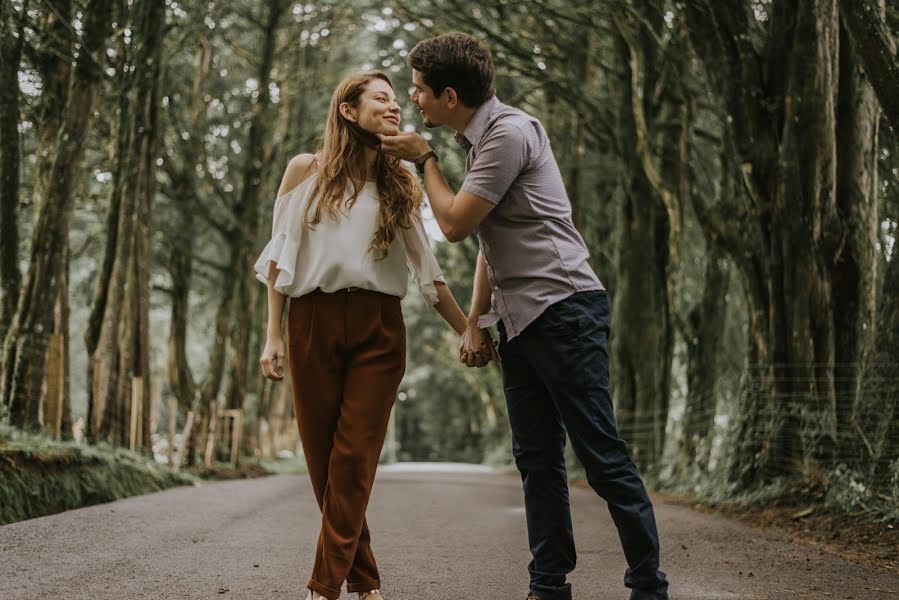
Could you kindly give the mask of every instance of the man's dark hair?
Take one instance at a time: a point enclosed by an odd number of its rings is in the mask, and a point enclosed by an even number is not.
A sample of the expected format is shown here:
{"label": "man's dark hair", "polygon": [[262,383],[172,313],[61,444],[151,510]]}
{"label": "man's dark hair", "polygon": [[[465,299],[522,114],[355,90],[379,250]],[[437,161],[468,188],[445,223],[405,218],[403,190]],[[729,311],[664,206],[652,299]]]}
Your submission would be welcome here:
{"label": "man's dark hair", "polygon": [[489,49],[477,39],[464,33],[454,32],[421,41],[412,50],[409,55],[409,62],[412,68],[420,72],[425,83],[439,96],[448,86],[454,89],[462,103],[471,108],[478,107],[494,96],[495,92],[493,83],[495,70]]}

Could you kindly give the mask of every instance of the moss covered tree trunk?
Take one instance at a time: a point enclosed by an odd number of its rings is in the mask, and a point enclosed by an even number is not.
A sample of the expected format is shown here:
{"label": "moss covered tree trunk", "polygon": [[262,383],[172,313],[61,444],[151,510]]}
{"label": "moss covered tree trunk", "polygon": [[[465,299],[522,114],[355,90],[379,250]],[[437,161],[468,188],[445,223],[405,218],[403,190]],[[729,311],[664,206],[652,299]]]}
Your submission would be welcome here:
{"label": "moss covered tree trunk", "polygon": [[10,0],[0,0],[0,238],[4,239],[0,247],[0,341],[2,341],[12,319],[21,284],[21,275],[18,263],[19,238],[18,233],[18,220],[21,144],[18,129],[20,114],[20,97],[18,75],[24,41],[24,24],[29,5],[26,1],[18,13]]}
{"label": "moss covered tree trunk", "polygon": [[68,93],[64,120],[59,133],[48,180],[54,183],[44,191],[46,198],[37,203],[39,210],[34,230],[28,269],[15,314],[2,349],[2,380],[0,384],[0,404],[10,407],[11,422],[19,426],[37,426],[36,406],[45,365],[47,343],[53,321],[53,302],[62,274],[61,266],[68,235],[69,218],[72,213],[75,178],[80,171],[86,134],[91,124],[95,94],[101,79],[105,45],[112,21],[111,0],[91,0],[85,11],[82,48],[76,63],[74,76]]}
{"label": "moss covered tree trunk", "polygon": [[690,310],[684,335],[687,348],[687,391],[683,419],[683,427],[676,460],[676,472],[683,472],[693,465],[700,470],[707,469],[710,456],[710,446],[717,402],[716,390],[724,346],[724,334],[730,273],[722,251],[709,243],[701,300]]}
{"label": "moss covered tree trunk", "polygon": [[839,63],[839,88],[837,110],[837,182],[835,216],[829,231],[829,252],[834,275],[833,288],[833,312],[835,336],[835,352],[836,422],[840,455],[851,454],[860,441],[852,424],[863,378],[875,338],[872,334],[876,321],[876,307],[878,200],[878,161],[880,108],[873,89],[867,80],[857,53],[850,41],[845,26],[841,28]]}
{"label": "moss covered tree trunk", "polygon": [[259,92],[253,107],[243,169],[240,196],[235,208],[235,220],[239,228],[231,264],[234,270],[229,278],[234,288],[234,324],[229,336],[231,351],[228,372],[229,387],[226,397],[227,408],[242,409],[246,395],[248,372],[251,367],[256,373],[258,368],[255,356],[250,355],[250,330],[255,324],[252,318],[256,313],[251,307],[259,297],[259,290],[252,278],[252,270],[258,250],[256,246],[260,224],[260,202],[262,198],[262,190],[267,189],[265,175],[273,157],[273,147],[270,140],[274,111],[269,92],[279,22],[288,4],[282,0],[268,0],[265,25],[262,30],[261,53],[256,79],[260,82]]}
{"label": "moss covered tree trunk", "polygon": [[[745,486],[766,482],[779,475],[797,475],[821,460],[826,465],[838,452],[836,362],[844,351],[856,356],[866,346],[868,334],[861,325],[872,290],[862,282],[837,289],[837,283],[852,279],[848,248],[835,240],[864,239],[877,215],[863,208],[856,216],[841,214],[841,185],[840,174],[845,173],[848,181],[866,169],[876,141],[866,113],[851,116],[869,125],[840,121],[838,111],[840,72],[838,13],[834,0],[796,0],[772,5],[768,37],[760,52],[749,42],[749,12],[714,2],[699,3],[688,6],[692,42],[706,67],[711,84],[723,100],[727,117],[728,171],[738,184],[739,194],[731,205],[699,208],[707,236],[720,241],[741,273],[749,312],[749,362],[753,366],[751,383],[741,405],[736,435],[740,449],[734,456],[731,475]],[[852,144],[843,149],[837,147],[837,131],[851,131]],[[854,307],[849,315],[837,314],[839,307]],[[871,182],[863,177],[856,185],[866,190]]]}
{"label": "moss covered tree trunk", "polygon": [[[90,356],[89,365],[90,437],[95,440],[105,439],[116,445],[126,445],[132,433],[130,429],[132,408],[142,413],[145,427],[134,432],[135,438],[149,445],[149,404],[150,396],[148,308],[149,302],[149,271],[150,209],[155,188],[155,170],[161,69],[161,52],[165,10],[163,2],[154,1],[141,4],[132,20],[136,36],[133,53],[129,56],[121,45],[123,61],[120,65],[120,111],[117,162],[107,224],[107,237],[104,258],[98,277],[86,341]],[[138,393],[140,408],[132,404],[132,393]]]}

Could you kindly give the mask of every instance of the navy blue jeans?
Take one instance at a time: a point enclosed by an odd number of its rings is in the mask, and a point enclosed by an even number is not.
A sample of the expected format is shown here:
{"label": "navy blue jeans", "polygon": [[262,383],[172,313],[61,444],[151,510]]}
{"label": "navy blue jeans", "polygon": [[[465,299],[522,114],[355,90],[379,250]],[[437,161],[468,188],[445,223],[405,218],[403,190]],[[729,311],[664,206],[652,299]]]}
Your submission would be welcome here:
{"label": "navy blue jeans", "polygon": [[571,519],[564,451],[567,432],[575,452],[585,469],[589,485],[607,502],[629,565],[623,583],[632,590],[630,600],[668,600],[666,575],[659,570],[659,542],[653,509],[643,483],[622,439],[618,436],[610,392],[608,344],[610,329],[610,305],[605,291],[579,292],[553,305],[510,342],[503,326],[499,325],[503,380],[513,438],[513,454],[523,482],[529,543],[533,559],[529,565],[530,591],[543,600],[570,600],[573,594],[565,576],[575,568],[576,556]]}

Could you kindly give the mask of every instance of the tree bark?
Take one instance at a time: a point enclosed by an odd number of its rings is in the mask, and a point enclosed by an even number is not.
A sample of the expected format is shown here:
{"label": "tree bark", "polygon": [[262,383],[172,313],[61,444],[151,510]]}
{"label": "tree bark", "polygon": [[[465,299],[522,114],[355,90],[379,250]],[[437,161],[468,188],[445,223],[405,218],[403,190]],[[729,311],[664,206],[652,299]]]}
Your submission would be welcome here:
{"label": "tree bark", "polygon": [[46,190],[46,200],[41,202],[34,231],[29,267],[12,324],[7,334],[3,350],[3,373],[0,385],[0,403],[11,407],[11,420],[16,426],[37,426],[35,406],[39,393],[33,381],[43,379],[47,341],[51,330],[53,303],[46,300],[53,297],[60,282],[63,252],[68,238],[69,219],[72,211],[75,175],[80,169],[86,135],[91,123],[95,93],[102,77],[103,50],[109,33],[111,21],[111,0],[91,0],[85,12],[82,48],[76,63],[75,71],[68,97],[63,125],[60,131],[49,178],[54,185]]}
{"label": "tree bark", "polygon": [[119,153],[110,207],[107,241],[103,265],[98,276],[94,304],[86,339],[91,358],[89,362],[91,415],[90,429],[95,439],[106,439],[117,446],[128,443],[132,393],[135,383],[140,391],[142,420],[141,431],[135,435],[149,449],[150,383],[149,352],[149,250],[151,205],[155,187],[156,152],[159,118],[161,55],[165,9],[163,2],[155,1],[140,4],[133,29],[138,32],[133,58],[122,65],[123,79],[120,91]]}
{"label": "tree bark", "polygon": [[21,275],[18,262],[18,217],[21,150],[21,144],[18,128],[20,116],[20,104],[18,74],[25,36],[24,25],[28,9],[28,1],[18,14],[9,0],[0,0],[0,238],[4,239],[0,247],[0,326],[0,341],[3,339],[13,317],[21,284]]}
{"label": "tree bark", "polygon": [[[167,368],[170,386],[178,402],[179,408],[185,412],[193,409],[197,398],[198,388],[188,360],[186,345],[187,341],[190,290],[192,281],[195,226],[195,211],[191,208],[200,202],[194,179],[197,164],[205,159],[203,136],[198,133],[204,130],[207,104],[204,95],[204,87],[211,60],[209,42],[203,34],[198,34],[195,47],[194,74],[191,114],[191,131],[196,133],[191,136],[179,165],[170,157],[165,163],[172,184],[173,200],[180,225],[168,233],[169,256],[168,267],[172,282],[171,302],[171,321],[168,348]],[[170,103],[170,112],[177,108]]]}
{"label": "tree bark", "polygon": [[88,415],[86,425],[86,436],[95,443],[110,435],[109,426],[118,419],[110,421],[106,411],[117,408],[109,405],[110,389],[116,389],[118,372],[111,368],[117,349],[118,332],[117,325],[121,309],[126,274],[116,259],[125,252],[132,233],[128,229],[131,222],[126,216],[131,214],[133,198],[125,194],[125,187],[132,175],[129,171],[132,128],[130,127],[131,109],[130,91],[136,77],[131,74],[128,48],[121,34],[118,39],[117,55],[119,59],[116,70],[118,77],[118,119],[116,127],[115,164],[107,216],[104,255],[96,278],[91,309],[85,334],[85,343],[88,357],[87,370]]}
{"label": "tree bark", "polygon": [[852,426],[854,409],[857,403],[866,362],[875,336],[870,334],[876,323],[876,305],[878,202],[878,130],[880,111],[873,89],[864,76],[858,56],[849,41],[845,28],[841,28],[839,91],[837,110],[837,177],[836,214],[829,232],[831,261],[833,272],[833,309],[835,340],[836,419],[841,454],[861,443]]}
{"label": "tree bark", "polygon": [[34,176],[34,197],[38,202],[47,197],[47,189],[51,170],[55,156],[55,150],[65,114],[59,107],[65,106],[71,83],[72,69],[72,62],[70,58],[74,51],[73,39],[70,31],[72,10],[72,0],[50,0],[45,6],[52,4],[53,9],[45,11],[35,61],[43,85],[42,92],[38,100],[38,135]]}
{"label": "tree bark", "polygon": [[869,480],[879,487],[888,487],[892,477],[891,472],[899,458],[899,364],[896,359],[899,354],[899,295],[894,291],[899,290],[899,252],[894,245],[892,257],[885,270],[880,304],[878,308],[876,351],[865,379],[863,401],[856,406],[853,424],[861,430],[864,451],[858,453],[863,470],[867,470],[870,476]]}
{"label": "tree bark", "polygon": [[260,83],[258,96],[255,103],[249,131],[246,156],[243,172],[240,198],[235,208],[235,220],[239,225],[239,234],[235,257],[232,264],[236,269],[231,279],[234,283],[235,321],[230,335],[231,359],[229,370],[229,388],[226,401],[229,408],[242,408],[246,394],[248,363],[255,364],[249,355],[250,330],[253,324],[251,302],[258,295],[256,289],[250,290],[251,281],[247,276],[252,270],[256,255],[255,244],[258,236],[261,192],[264,187],[263,168],[271,159],[272,147],[267,143],[273,117],[268,85],[270,81],[279,21],[287,6],[283,0],[269,0],[267,18],[263,32],[261,59],[258,65],[257,79]]}
{"label": "tree bark", "polygon": [[688,319],[689,330],[684,333],[687,349],[687,376],[688,388],[683,419],[683,428],[676,465],[677,471],[682,472],[692,465],[703,471],[707,469],[711,450],[710,446],[717,402],[716,387],[724,344],[724,332],[730,274],[722,251],[709,242],[702,297],[690,312]]}
{"label": "tree bark", "polygon": [[[647,57],[654,56],[658,48],[644,27],[632,28],[630,23],[618,20],[620,52],[627,57],[619,121],[625,178],[623,204],[617,219],[618,262],[615,276],[614,315],[620,332],[612,347],[612,371],[618,420],[623,437],[627,440],[637,464],[645,470],[657,467],[663,453],[670,398],[673,346],[672,305],[675,300],[671,269],[676,269],[681,215],[679,198],[656,168],[650,136],[656,117],[661,121],[678,112],[669,105],[670,93],[657,99],[651,91],[660,84],[661,74]],[[669,178],[678,178],[681,137],[685,134],[684,122],[675,116],[676,124],[667,123],[660,141],[664,175]],[[659,24],[661,15],[649,2],[639,6],[648,23]]]}
{"label": "tree bark", "polygon": [[883,7],[882,3],[876,0],[839,0],[840,12],[845,27],[853,42],[854,48],[864,66],[864,70],[895,135],[899,135],[899,63],[897,59],[895,46],[884,20]]}
{"label": "tree bark", "polygon": [[[838,168],[858,175],[858,168],[836,144],[837,127],[854,127],[838,121],[837,109],[839,28],[835,0],[797,0],[772,5],[768,43],[758,52],[750,42],[747,10],[716,2],[693,3],[687,7],[692,43],[703,61],[712,86],[724,102],[727,118],[728,170],[740,186],[738,207],[731,214],[741,220],[739,229],[700,209],[708,236],[718,237],[742,275],[749,310],[751,383],[739,413],[741,421],[735,431],[742,448],[735,455],[731,471],[744,487],[767,482],[779,475],[798,476],[810,463],[832,459],[837,449],[836,361],[838,340],[854,354],[866,345],[866,335],[854,326],[837,332],[837,305],[857,307],[858,312],[870,304],[861,288],[835,290],[840,277],[830,233],[841,225]],[[856,139],[869,138],[864,148],[852,148],[852,153],[870,154],[870,131],[860,129]],[[866,223],[849,226],[854,231],[866,230]]]}

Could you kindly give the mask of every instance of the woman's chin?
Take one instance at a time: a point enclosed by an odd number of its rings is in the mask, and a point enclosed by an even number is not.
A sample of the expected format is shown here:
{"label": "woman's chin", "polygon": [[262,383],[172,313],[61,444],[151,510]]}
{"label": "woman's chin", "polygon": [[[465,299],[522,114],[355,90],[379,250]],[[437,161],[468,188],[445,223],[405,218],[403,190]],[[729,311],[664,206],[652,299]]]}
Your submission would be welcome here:
{"label": "woman's chin", "polygon": [[400,131],[398,125],[394,125],[387,123],[383,124],[376,133],[390,136],[397,135]]}

